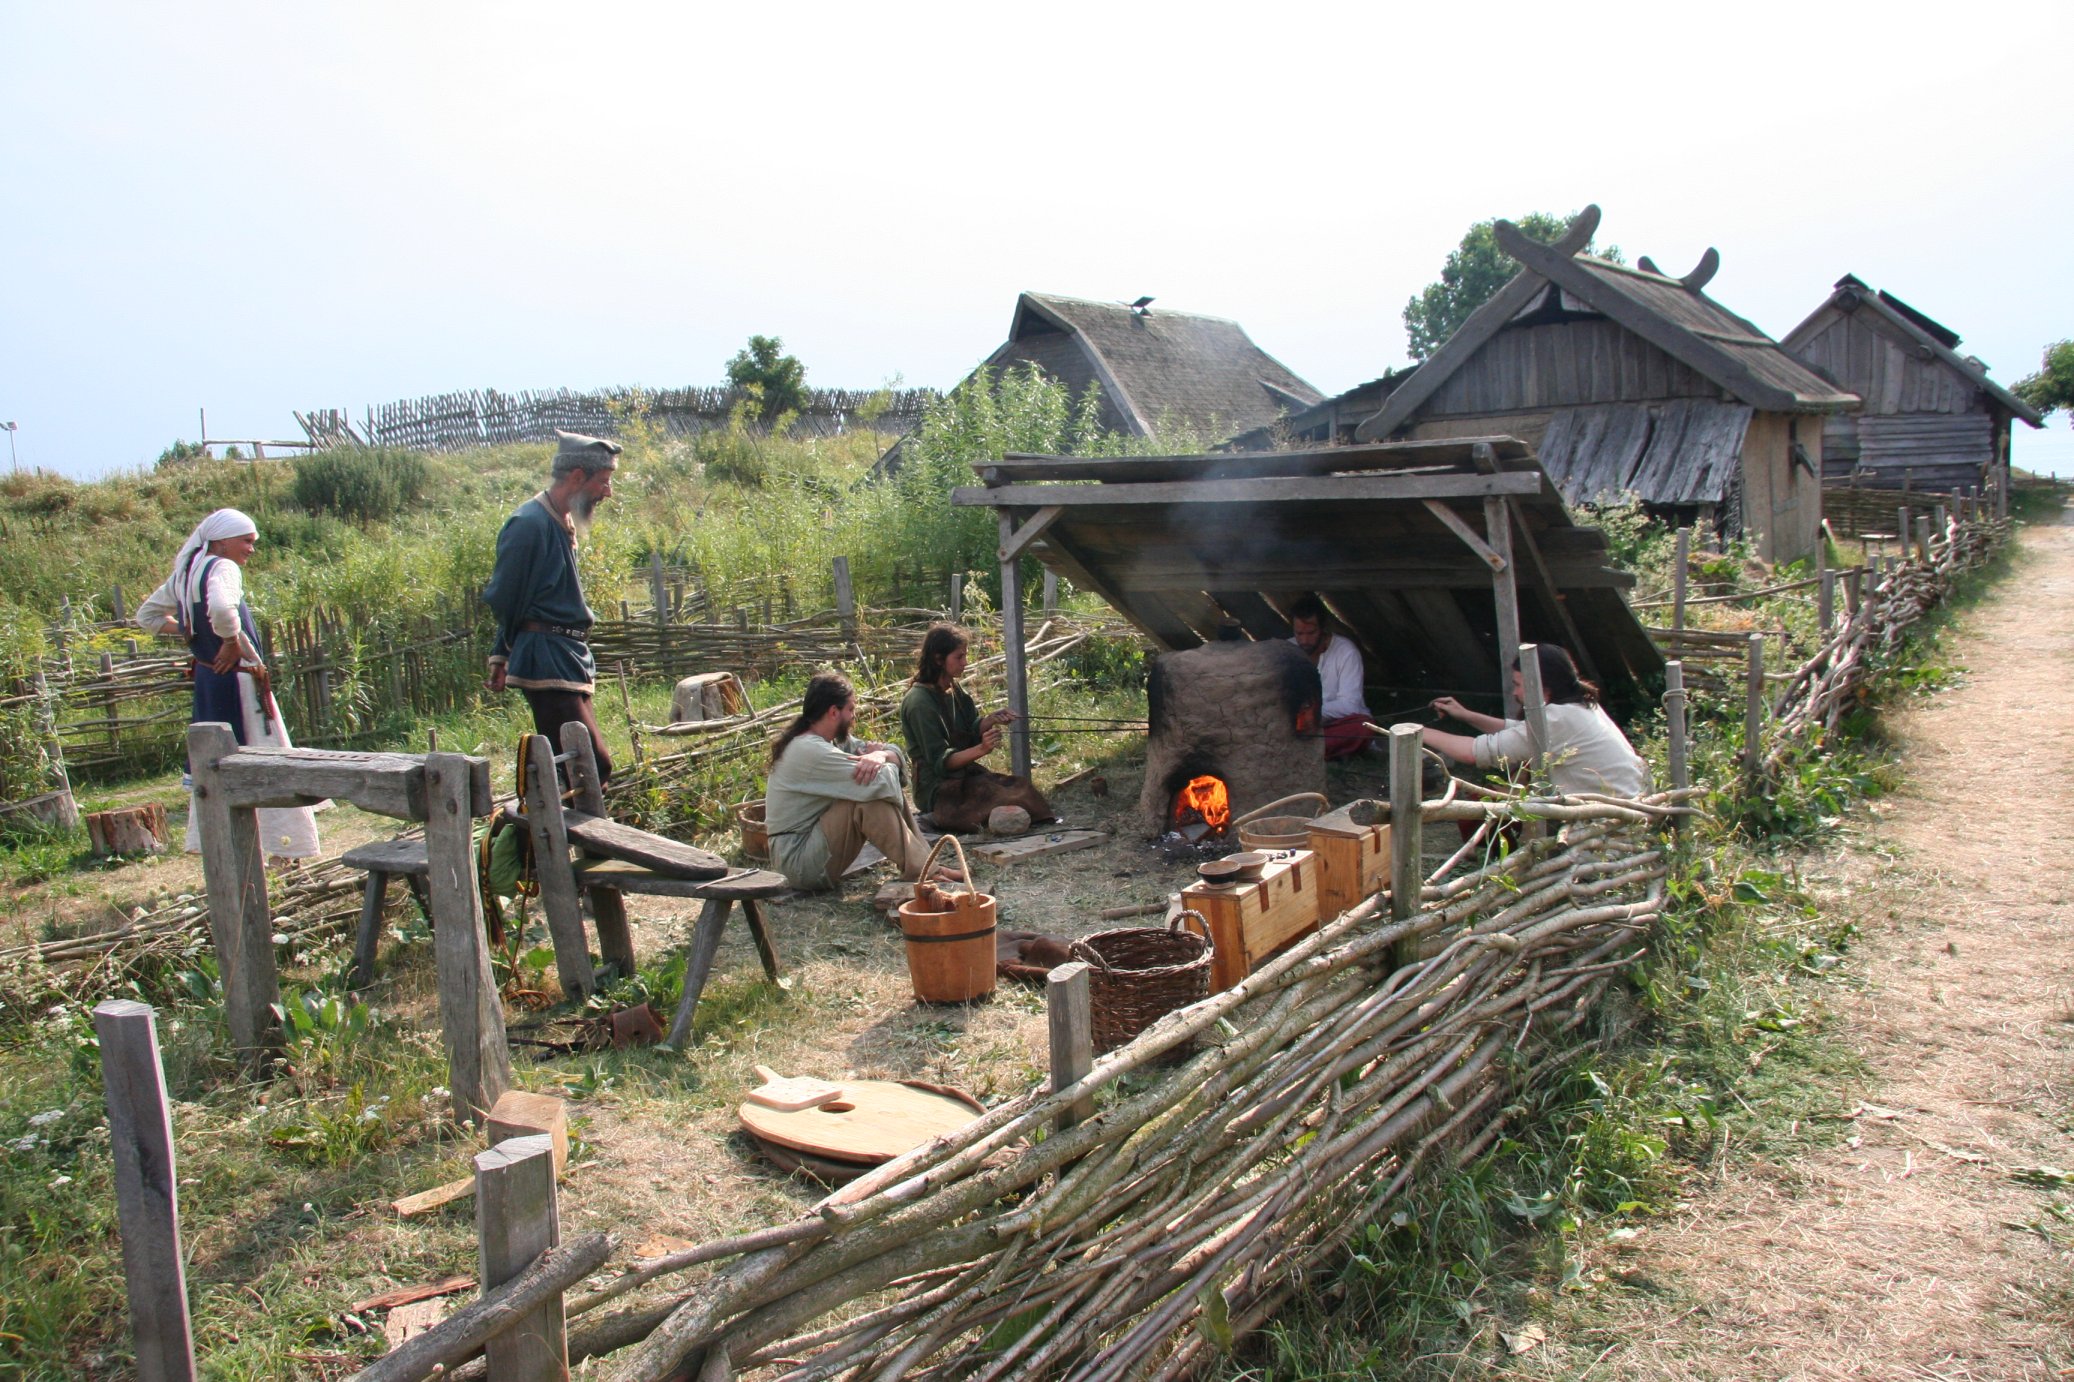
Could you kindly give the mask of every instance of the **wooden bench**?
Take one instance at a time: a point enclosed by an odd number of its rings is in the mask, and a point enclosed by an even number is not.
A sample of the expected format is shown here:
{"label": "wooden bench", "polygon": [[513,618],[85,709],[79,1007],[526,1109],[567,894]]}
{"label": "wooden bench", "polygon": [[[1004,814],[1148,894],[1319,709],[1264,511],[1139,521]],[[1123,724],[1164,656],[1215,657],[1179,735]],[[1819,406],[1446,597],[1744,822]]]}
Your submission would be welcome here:
{"label": "wooden bench", "polygon": [[405,878],[424,915],[429,919],[432,914],[425,881],[430,873],[426,842],[419,838],[369,842],[348,850],[340,858],[341,864],[367,872],[352,965],[349,975],[349,987],[357,991],[372,982],[388,882],[393,875]]}

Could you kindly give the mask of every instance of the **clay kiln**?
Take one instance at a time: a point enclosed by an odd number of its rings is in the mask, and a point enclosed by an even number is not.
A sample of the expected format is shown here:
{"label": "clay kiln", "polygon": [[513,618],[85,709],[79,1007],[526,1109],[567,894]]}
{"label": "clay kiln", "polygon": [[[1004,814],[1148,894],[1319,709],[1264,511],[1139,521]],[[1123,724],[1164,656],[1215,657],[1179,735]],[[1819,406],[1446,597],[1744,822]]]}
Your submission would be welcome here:
{"label": "clay kiln", "polygon": [[1140,807],[1156,834],[1190,826],[1219,831],[1230,818],[1294,793],[1323,791],[1325,784],[1323,745],[1317,722],[1322,687],[1315,667],[1293,644],[1277,641],[1212,643],[1157,658],[1148,679],[1149,744]]}

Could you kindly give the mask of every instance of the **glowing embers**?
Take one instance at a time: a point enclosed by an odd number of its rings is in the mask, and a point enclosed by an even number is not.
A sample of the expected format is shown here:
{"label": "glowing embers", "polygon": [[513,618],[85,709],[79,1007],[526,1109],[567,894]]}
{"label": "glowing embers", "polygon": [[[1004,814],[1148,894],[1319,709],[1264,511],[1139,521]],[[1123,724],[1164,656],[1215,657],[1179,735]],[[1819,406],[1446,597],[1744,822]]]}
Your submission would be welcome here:
{"label": "glowing embers", "polygon": [[1214,775],[1199,775],[1192,778],[1175,793],[1171,827],[1179,831],[1192,841],[1199,841],[1209,835],[1223,835],[1231,819],[1229,796],[1225,782]]}

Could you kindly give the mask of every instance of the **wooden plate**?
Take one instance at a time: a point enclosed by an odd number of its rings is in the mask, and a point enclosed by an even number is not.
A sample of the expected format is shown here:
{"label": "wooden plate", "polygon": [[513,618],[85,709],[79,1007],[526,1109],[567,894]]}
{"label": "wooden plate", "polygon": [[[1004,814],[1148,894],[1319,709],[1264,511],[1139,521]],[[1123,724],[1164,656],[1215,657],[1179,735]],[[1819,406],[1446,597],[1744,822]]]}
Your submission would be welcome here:
{"label": "wooden plate", "polygon": [[843,1097],[821,1107],[785,1112],[745,1102],[737,1109],[742,1126],[759,1140],[818,1157],[869,1164],[886,1161],[947,1132],[963,1127],[985,1110],[967,1094],[942,1087],[883,1081],[842,1081]]}

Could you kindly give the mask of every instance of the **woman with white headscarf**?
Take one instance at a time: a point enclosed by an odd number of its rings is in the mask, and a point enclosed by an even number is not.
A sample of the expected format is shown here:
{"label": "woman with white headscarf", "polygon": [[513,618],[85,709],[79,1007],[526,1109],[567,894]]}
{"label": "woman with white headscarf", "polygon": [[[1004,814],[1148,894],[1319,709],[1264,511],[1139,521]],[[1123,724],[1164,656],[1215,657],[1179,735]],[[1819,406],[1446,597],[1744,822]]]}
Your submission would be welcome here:
{"label": "woman with white headscarf", "polygon": [[[192,722],[227,722],[241,747],[293,747],[268,685],[254,676],[265,673],[255,623],[243,597],[242,569],[257,547],[258,535],[253,519],[238,510],[226,508],[211,513],[197,525],[179,551],[168,579],[139,606],[135,618],[140,626],[160,636],[184,638],[194,655],[194,698]],[[320,852],[313,808],[261,808],[257,813],[260,846],[267,855],[286,858],[312,858]],[[192,853],[200,850],[197,814],[190,809],[185,848]]]}

